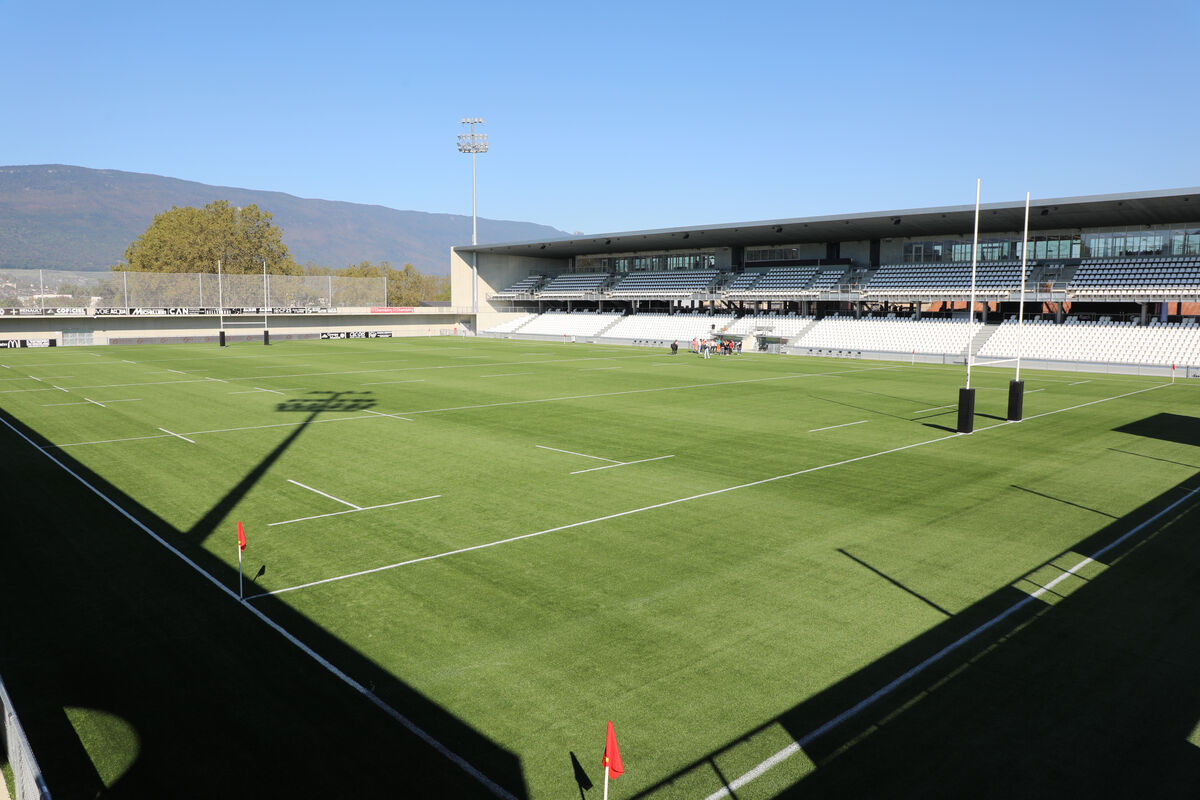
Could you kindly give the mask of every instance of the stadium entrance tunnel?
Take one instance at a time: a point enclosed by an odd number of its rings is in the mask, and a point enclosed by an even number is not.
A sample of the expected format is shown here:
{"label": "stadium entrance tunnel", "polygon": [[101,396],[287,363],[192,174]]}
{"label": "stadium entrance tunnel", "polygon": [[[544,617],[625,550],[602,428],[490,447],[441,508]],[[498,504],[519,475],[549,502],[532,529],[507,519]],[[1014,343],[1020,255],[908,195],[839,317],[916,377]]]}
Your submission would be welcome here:
{"label": "stadium entrance tunnel", "polygon": [[296,412],[313,414],[325,412],[347,412],[367,410],[378,404],[371,391],[356,392],[352,391],[313,390],[305,393],[303,397],[289,399],[276,405],[276,412]]}
{"label": "stadium entrance tunnel", "polygon": [[[1041,795],[1139,796],[1151,785],[1160,796],[1190,796],[1200,781],[1200,689],[1194,678],[1200,659],[1200,607],[1194,595],[1200,554],[1200,491],[1195,473],[1148,502],[855,673],[659,780],[636,797],[646,800],[679,796],[730,798],[749,796],[796,797],[1012,797],[1035,787]],[[1179,430],[1176,415],[1159,415],[1143,426],[1153,431]]]}

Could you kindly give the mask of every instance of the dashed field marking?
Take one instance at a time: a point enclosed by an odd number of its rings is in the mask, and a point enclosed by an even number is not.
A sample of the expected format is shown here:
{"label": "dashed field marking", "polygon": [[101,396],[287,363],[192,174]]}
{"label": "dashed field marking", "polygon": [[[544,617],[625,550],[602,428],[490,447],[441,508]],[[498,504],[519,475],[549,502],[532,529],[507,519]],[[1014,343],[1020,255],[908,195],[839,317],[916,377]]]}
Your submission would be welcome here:
{"label": "dashed field marking", "polygon": [[667,459],[675,457],[673,455],[668,455],[632,461],[622,462],[581,470],[571,472],[572,475],[602,470],[642,463]]}
{"label": "dashed field marking", "polygon": [[861,420],[859,421],[846,423],[808,430],[808,432],[817,432],[861,424],[869,422],[869,420]]}
{"label": "dashed field marking", "polygon": [[[268,527],[289,524],[297,522],[307,521],[352,513],[362,512],[397,506],[441,497],[440,494],[418,498],[366,507],[355,507],[348,510],[277,522],[268,523]],[[263,595],[256,595],[245,599],[250,600]]]}
{"label": "dashed field marking", "polygon": [[195,441],[182,435],[173,432],[159,426],[159,430],[172,436],[183,440],[196,445]]}
{"label": "dashed field marking", "polygon": [[415,421],[410,418],[388,413],[380,412],[369,409],[363,409],[366,413],[384,417],[386,417],[408,421]]}

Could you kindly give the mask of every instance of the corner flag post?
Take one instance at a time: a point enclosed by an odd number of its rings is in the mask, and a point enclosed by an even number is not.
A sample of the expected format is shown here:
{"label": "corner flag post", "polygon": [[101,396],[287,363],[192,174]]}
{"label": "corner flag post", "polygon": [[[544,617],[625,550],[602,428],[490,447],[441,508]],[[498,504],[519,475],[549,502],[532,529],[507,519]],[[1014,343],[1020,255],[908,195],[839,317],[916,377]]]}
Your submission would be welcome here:
{"label": "corner flag post", "polygon": [[244,600],[243,581],[243,552],[246,547],[246,540],[242,522],[238,520],[237,529],[239,569],[239,600]]}
{"label": "corner flag post", "polygon": [[604,800],[608,799],[608,788],[609,780],[619,777],[624,771],[614,730],[613,723],[608,721],[607,731],[603,762],[605,770],[604,779]]}

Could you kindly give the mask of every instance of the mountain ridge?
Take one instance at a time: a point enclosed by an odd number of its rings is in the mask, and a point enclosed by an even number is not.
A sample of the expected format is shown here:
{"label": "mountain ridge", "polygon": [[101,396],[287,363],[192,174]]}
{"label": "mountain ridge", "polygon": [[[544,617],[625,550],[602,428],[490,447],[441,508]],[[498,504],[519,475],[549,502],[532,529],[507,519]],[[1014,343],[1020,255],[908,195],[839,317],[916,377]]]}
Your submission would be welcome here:
{"label": "mountain ridge", "polygon": [[[296,196],[281,192],[212,185],[159,175],[64,165],[0,166],[0,268],[101,270],[120,263],[127,246],[150,226],[154,216],[176,206],[202,206],[219,199],[238,206],[254,205],[272,214],[295,261],[338,268],[364,261],[388,261],[397,267],[409,262],[422,273],[448,275],[450,247],[471,241],[471,216],[393,209],[384,206]],[[479,218],[480,243],[557,238],[567,233],[537,223]]]}

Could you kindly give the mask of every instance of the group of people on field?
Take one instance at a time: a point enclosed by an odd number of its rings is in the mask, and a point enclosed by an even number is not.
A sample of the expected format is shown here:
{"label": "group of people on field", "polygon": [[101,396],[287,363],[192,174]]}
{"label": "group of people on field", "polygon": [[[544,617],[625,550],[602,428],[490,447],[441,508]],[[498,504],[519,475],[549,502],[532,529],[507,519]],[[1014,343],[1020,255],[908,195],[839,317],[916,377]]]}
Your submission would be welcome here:
{"label": "group of people on field", "polygon": [[733,355],[741,352],[742,346],[740,341],[721,339],[705,339],[697,337],[692,340],[691,351],[703,358],[710,358],[712,354],[725,355]]}

